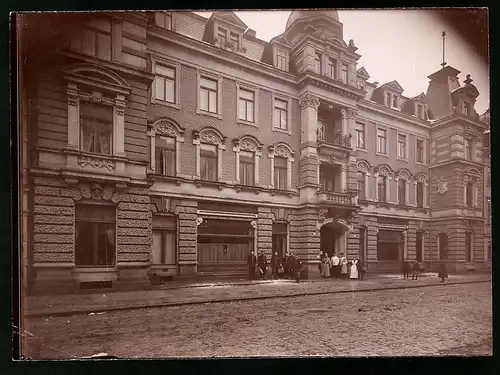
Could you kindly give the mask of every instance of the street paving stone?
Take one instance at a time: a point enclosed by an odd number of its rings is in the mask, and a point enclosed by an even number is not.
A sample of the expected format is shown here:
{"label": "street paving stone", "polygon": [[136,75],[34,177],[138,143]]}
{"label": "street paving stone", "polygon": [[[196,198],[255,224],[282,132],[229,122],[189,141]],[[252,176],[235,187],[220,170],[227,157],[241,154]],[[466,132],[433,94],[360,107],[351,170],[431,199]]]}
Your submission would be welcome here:
{"label": "street paving stone", "polygon": [[[76,312],[96,313],[112,309],[124,309],[130,307],[145,307],[157,305],[167,305],[189,303],[197,303],[245,298],[267,298],[277,296],[290,296],[299,294],[318,293],[343,292],[381,288],[394,288],[412,286],[420,286],[440,284],[436,274],[429,274],[417,280],[404,280],[398,275],[376,275],[362,281],[356,280],[338,280],[332,279],[312,281],[306,281],[299,284],[286,280],[282,280],[241,284],[216,282],[212,283],[183,285],[172,287],[167,286],[161,289],[145,291],[117,292],[108,292],[104,291],[100,293],[68,295],[44,295],[27,297],[24,311],[26,315],[46,315]],[[451,275],[447,282],[470,282],[492,279],[490,274],[477,274],[475,275]]]}
{"label": "street paving stone", "polygon": [[[99,315],[79,315],[68,317],[30,318],[25,321],[25,329],[35,336],[25,340],[23,348],[25,356],[36,359],[63,359],[86,356],[102,352],[125,358],[203,357],[304,356],[316,355],[329,356],[418,356],[441,355],[491,355],[492,327],[492,298],[491,282],[469,284],[439,285],[425,288],[389,289],[362,293],[358,292],[260,300],[238,301],[107,312]],[[65,354],[55,349],[61,349],[70,354]]]}

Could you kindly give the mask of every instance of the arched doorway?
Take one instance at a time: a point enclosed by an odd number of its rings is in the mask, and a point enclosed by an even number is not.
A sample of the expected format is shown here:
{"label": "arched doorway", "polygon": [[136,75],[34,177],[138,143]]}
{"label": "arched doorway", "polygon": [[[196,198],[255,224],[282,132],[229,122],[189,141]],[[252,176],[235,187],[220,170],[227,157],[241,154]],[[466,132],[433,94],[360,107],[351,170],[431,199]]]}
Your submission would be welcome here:
{"label": "arched doorway", "polygon": [[346,254],[346,235],[347,227],[339,222],[327,222],[320,226],[320,249],[322,253],[326,252],[330,258],[335,252],[338,256],[343,253]]}

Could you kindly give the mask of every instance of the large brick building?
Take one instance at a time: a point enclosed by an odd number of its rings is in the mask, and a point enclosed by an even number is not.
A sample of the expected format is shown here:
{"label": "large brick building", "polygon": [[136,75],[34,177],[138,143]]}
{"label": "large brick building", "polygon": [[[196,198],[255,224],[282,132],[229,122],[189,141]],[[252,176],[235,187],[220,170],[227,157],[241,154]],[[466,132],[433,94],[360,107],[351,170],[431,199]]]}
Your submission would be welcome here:
{"label": "large brick building", "polygon": [[284,33],[265,43],[232,12],[214,12],[209,19],[187,12],[22,15],[19,29],[22,172],[22,256],[24,281],[34,287],[79,285],[86,282],[134,282],[146,280],[148,273],[183,275],[224,274],[244,271],[249,250],[293,252],[302,259],[308,272],[316,272],[319,251],[346,253],[348,258],[365,257],[370,271],[399,270],[402,259],[420,258],[427,269],[446,261],[452,271],[488,267],[490,257],[484,239],[487,230],[484,141],[483,132],[490,126],[473,109],[478,92],[468,75],[462,86],[453,67],[446,66],[430,75],[428,92],[409,98],[396,80],[382,84],[369,81],[369,67],[358,67],[359,54],[353,41],[343,41],[343,27],[335,10],[319,12],[292,11]]}

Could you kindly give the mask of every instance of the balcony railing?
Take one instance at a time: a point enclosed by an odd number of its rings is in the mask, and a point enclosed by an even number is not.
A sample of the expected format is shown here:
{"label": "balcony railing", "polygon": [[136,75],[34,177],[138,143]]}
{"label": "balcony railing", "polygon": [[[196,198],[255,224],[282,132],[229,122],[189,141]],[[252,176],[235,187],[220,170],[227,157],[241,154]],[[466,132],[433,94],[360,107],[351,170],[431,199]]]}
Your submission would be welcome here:
{"label": "balcony railing", "polygon": [[324,143],[328,144],[347,148],[351,148],[351,138],[352,138],[351,134],[343,134],[339,132],[327,132],[324,127],[317,128],[317,143]]}
{"label": "balcony railing", "polygon": [[347,205],[354,205],[354,196],[350,194],[346,193],[338,192],[323,191],[319,191],[317,192],[319,200],[320,201],[322,201],[334,204]]}

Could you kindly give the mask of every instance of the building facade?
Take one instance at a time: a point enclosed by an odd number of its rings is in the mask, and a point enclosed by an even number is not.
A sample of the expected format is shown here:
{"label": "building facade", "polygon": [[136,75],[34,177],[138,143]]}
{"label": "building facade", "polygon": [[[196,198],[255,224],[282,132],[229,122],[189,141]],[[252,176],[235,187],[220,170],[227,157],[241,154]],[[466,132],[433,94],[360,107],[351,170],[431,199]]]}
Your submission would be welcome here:
{"label": "building facade", "polygon": [[[22,248],[24,280],[35,288],[76,286],[147,281],[149,275],[193,276],[245,273],[248,251],[292,252],[302,259],[306,273],[316,273],[319,251],[365,258],[370,272],[398,271],[403,260],[418,257],[428,270],[445,261],[451,271],[489,267],[487,202],[485,140],[489,122],[475,112],[474,103],[479,94],[468,75],[462,86],[457,80],[458,71],[448,65],[431,75],[428,91],[410,99],[396,80],[380,85],[357,62],[361,56],[352,40],[345,44],[337,11],[292,11],[284,33],[265,43],[232,12],[214,12],[209,20],[190,12],[110,13],[66,16],[66,21],[53,22],[46,38],[27,37],[29,29],[19,33],[21,113],[24,201]],[[25,23],[45,15],[23,15]]]}

